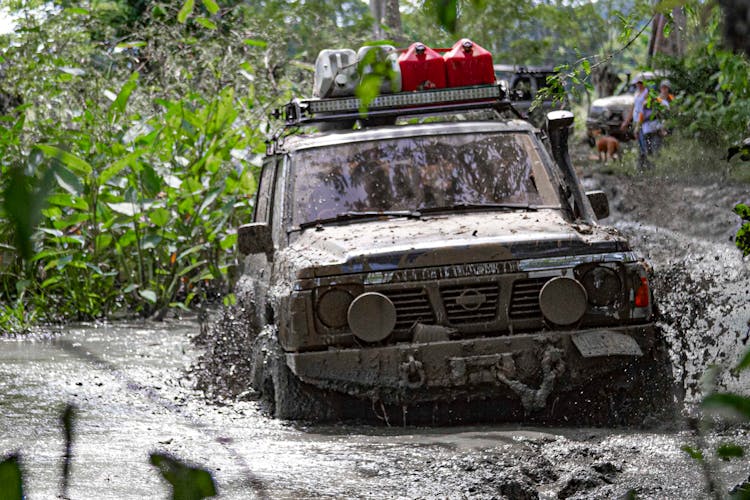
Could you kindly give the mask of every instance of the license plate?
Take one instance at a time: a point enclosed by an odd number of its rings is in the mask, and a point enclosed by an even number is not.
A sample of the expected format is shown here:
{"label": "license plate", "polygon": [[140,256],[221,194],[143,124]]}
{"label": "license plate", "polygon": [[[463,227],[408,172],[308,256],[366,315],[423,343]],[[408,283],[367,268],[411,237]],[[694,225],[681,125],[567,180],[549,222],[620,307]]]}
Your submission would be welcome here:
{"label": "license plate", "polygon": [[594,331],[578,333],[572,336],[572,341],[583,357],[594,357],[620,355],[635,356],[642,356],[643,354],[637,342],[633,338],[628,335],[612,331]]}

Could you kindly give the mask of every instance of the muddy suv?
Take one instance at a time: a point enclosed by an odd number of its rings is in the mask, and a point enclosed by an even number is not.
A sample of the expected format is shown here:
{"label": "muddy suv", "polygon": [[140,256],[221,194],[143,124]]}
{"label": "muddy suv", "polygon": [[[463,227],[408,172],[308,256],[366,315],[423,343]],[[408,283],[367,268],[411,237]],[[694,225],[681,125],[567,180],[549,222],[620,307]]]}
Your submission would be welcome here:
{"label": "muddy suv", "polygon": [[539,105],[532,110],[532,105],[538,93],[549,86],[547,79],[558,74],[552,66],[524,66],[501,64],[495,64],[494,69],[496,80],[504,85],[507,90],[509,98],[514,108],[520,112],[523,117],[527,119],[534,125],[541,128],[545,122],[547,112],[558,109],[569,109],[569,104],[567,100],[555,101],[551,97],[540,101]]}
{"label": "muddy suv", "polygon": [[[654,326],[648,267],[619,233],[596,222],[609,214],[603,192],[584,192],[569,161],[566,138],[574,116],[566,111],[551,112],[544,133],[522,120],[501,118],[509,105],[499,85],[379,96],[370,106],[364,121],[356,98],[293,101],[283,113],[289,126],[360,119],[361,128],[289,136],[273,141],[263,164],[253,222],[239,228],[239,248],[245,255],[245,288],[252,289],[257,333],[251,355],[253,385],[279,418],[319,420],[374,417],[389,423],[460,422],[470,419],[494,420],[597,421],[628,417],[665,398],[660,381],[669,370],[663,344]],[[390,124],[401,115],[439,114],[429,120]]]}
{"label": "muddy suv", "polygon": [[586,121],[587,140],[590,146],[594,147],[597,133],[601,132],[602,135],[610,135],[621,141],[628,141],[634,139],[632,125],[625,130],[621,130],[622,123],[631,111],[634,103],[635,86],[637,79],[642,79],[648,85],[653,85],[658,77],[654,72],[645,72],[637,75],[633,78],[626,81],[613,96],[604,97],[594,100],[591,104]]}

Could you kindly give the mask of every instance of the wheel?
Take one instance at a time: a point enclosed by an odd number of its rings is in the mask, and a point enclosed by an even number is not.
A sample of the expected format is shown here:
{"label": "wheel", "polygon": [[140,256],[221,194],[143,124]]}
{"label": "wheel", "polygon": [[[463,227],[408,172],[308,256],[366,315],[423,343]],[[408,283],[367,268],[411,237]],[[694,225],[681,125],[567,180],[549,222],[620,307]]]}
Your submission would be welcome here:
{"label": "wheel", "polygon": [[612,401],[610,415],[615,418],[613,424],[640,427],[653,427],[674,423],[679,417],[684,394],[679,388],[675,380],[668,348],[664,340],[660,339],[654,347],[651,353],[640,358],[631,365],[621,379],[617,392],[619,396]]}
{"label": "wheel", "polygon": [[275,327],[266,327],[253,347],[253,386],[266,404],[267,411],[275,417],[283,420],[328,421],[337,420],[340,414],[337,394],[303,382],[290,370],[286,362],[285,355],[277,340]]}

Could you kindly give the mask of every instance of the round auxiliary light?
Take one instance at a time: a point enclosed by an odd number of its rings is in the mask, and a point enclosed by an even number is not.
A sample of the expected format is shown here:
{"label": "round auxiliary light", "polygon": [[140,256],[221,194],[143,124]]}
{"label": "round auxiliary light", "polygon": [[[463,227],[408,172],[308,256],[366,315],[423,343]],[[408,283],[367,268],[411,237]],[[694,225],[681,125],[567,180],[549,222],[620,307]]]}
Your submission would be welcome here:
{"label": "round auxiliary light", "polygon": [[356,297],[349,306],[347,315],[349,326],[354,335],[367,342],[376,342],[385,339],[392,332],[396,322],[396,310],[390,299],[380,293],[368,292]]}
{"label": "round auxiliary light", "polygon": [[621,295],[621,285],[619,277],[615,271],[607,267],[601,266],[597,266],[585,272],[581,278],[581,282],[586,290],[589,302],[596,306],[607,306],[613,304]]}
{"label": "round auxiliary light", "polygon": [[585,289],[581,283],[573,279],[565,277],[558,277],[550,280],[543,286],[539,297],[541,310],[545,318],[552,323],[563,326],[575,323],[582,317],[586,310],[587,306],[587,294]]}
{"label": "round auxiliary light", "polygon": [[318,317],[323,324],[330,328],[341,328],[347,325],[347,311],[354,297],[346,290],[341,288],[333,288],[323,293],[318,300],[316,309]]}

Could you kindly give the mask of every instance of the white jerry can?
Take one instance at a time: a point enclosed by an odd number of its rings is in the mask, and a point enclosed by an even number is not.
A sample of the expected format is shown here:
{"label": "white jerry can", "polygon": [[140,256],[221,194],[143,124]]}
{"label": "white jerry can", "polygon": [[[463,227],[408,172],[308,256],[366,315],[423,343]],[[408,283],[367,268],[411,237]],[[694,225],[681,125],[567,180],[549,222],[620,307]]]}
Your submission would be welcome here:
{"label": "white jerry can", "polygon": [[327,49],[321,51],[316,59],[314,79],[313,96],[319,98],[350,96],[354,95],[354,91],[359,81],[359,76],[357,70],[357,55],[352,49],[341,49],[331,50]]}
{"label": "white jerry can", "polygon": [[367,64],[366,58],[372,53],[373,62],[378,62],[385,61],[390,69],[391,79],[384,78],[380,89],[380,93],[391,93],[400,92],[402,88],[400,64],[398,62],[398,52],[396,48],[390,45],[376,45],[372,46],[364,46],[359,49],[357,53],[357,59],[361,68],[360,72],[362,76],[373,72],[372,64]]}

